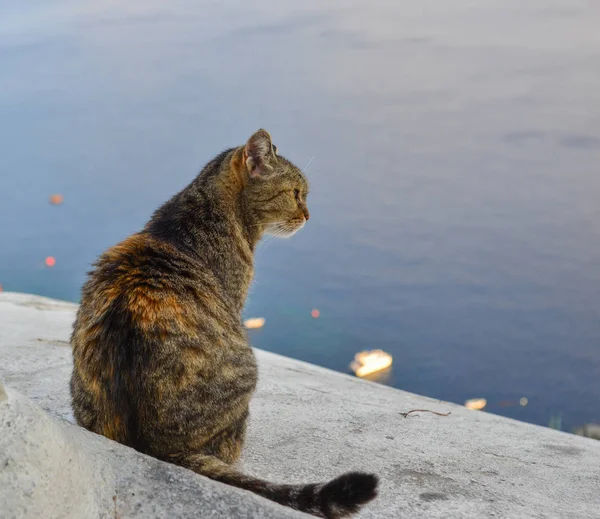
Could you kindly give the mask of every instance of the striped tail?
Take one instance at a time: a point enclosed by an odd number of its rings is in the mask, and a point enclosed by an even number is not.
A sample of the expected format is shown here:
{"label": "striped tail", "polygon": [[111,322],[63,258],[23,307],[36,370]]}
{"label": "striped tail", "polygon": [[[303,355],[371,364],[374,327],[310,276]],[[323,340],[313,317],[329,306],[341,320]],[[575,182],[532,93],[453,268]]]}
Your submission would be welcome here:
{"label": "striped tail", "polygon": [[315,516],[330,519],[336,519],[348,516],[358,511],[361,506],[376,497],[378,480],[377,476],[370,474],[355,472],[346,473],[326,483],[299,485],[275,484],[242,474],[230,466],[213,456],[198,454],[178,457],[170,457],[169,461],[192,470],[211,479],[239,488],[250,491],[275,502]]}

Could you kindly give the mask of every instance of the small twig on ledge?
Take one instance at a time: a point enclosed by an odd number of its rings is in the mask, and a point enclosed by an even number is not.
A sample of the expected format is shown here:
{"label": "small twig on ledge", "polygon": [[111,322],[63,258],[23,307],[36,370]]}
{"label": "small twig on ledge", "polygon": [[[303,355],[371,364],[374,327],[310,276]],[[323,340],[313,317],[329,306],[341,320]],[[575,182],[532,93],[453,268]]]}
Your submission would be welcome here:
{"label": "small twig on ledge", "polygon": [[440,413],[435,411],[424,409],[414,409],[405,413],[401,412],[399,414],[406,418],[412,413],[421,412],[426,412],[434,414],[440,416],[448,416],[452,413],[451,412],[445,413]]}

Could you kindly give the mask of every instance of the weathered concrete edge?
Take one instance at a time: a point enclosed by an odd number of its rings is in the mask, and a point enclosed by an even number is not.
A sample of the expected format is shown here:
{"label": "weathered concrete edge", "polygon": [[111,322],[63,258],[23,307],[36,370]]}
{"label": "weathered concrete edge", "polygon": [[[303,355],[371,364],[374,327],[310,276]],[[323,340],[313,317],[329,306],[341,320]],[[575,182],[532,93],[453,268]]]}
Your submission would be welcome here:
{"label": "weathered concrete edge", "polygon": [[0,472],[0,517],[24,519],[51,518],[120,518],[145,519],[150,517],[189,518],[198,516],[222,519],[250,517],[274,519],[282,517],[298,518],[307,516],[251,494],[210,480],[180,467],[157,460],[76,426],[60,418],[52,418],[29,399],[15,390],[8,388],[5,392],[6,398],[0,404],[0,460],[4,469]]}
{"label": "weathered concrete edge", "polygon": [[[271,357],[271,362],[293,365],[329,377],[338,378],[348,384],[355,384],[357,388],[363,389],[376,387],[377,391],[386,392],[396,396],[400,394],[421,400],[423,403],[440,404],[460,412],[484,414],[493,420],[497,420],[501,422],[512,422],[532,428],[537,428],[547,432],[549,428],[512,418],[499,415],[485,411],[472,411],[459,404],[380,384],[352,376],[348,374],[273,352],[254,347],[257,356],[264,358]],[[76,311],[80,305],[74,303],[55,299],[40,295],[15,292],[2,292],[0,296],[18,303],[24,303],[28,306],[32,306],[40,309],[44,307]],[[558,434],[563,434],[572,439],[572,434],[565,431],[551,430]],[[32,303],[33,298],[36,302]]]}

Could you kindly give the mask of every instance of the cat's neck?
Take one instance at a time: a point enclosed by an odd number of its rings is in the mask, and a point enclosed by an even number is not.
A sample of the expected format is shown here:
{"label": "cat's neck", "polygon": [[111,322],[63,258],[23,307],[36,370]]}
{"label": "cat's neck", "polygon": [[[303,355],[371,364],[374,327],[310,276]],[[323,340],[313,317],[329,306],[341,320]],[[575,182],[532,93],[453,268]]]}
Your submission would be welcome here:
{"label": "cat's neck", "polygon": [[211,272],[219,281],[226,297],[237,313],[242,311],[253,275],[253,256],[255,247],[260,238],[258,226],[254,228],[243,220],[243,207],[238,206],[241,202],[229,193],[220,192],[218,184],[206,182],[195,182],[189,186],[158,209],[144,230],[157,238],[168,242],[179,250],[197,259],[200,265]]}

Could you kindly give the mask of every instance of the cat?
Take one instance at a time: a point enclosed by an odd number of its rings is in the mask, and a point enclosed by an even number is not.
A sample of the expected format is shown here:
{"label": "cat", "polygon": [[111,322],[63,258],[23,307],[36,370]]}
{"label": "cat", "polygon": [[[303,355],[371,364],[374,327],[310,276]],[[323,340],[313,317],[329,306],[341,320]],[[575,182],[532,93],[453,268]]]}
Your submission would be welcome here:
{"label": "cat", "polygon": [[240,456],[245,437],[250,400],[257,384],[257,365],[240,317],[253,275],[253,252],[264,233],[288,237],[301,229],[310,218],[307,206],[308,181],[300,170],[279,154],[267,131],[260,129],[244,145],[224,151],[208,163],[188,186],[156,210],[144,229],[101,254],[82,289],[82,297],[71,337],[74,365],[70,386],[74,413],[78,425],[147,454],[187,468],[212,479],[250,491],[281,504],[321,517],[340,518],[352,514],[377,495],[377,476],[359,472],[347,473],[326,483],[298,485],[275,484],[242,474],[232,465]]}

